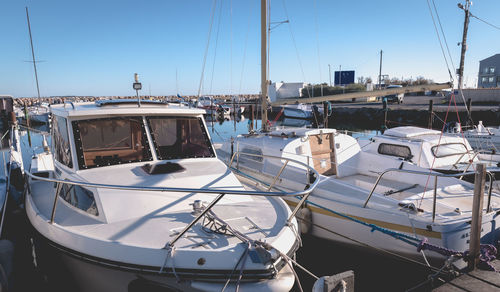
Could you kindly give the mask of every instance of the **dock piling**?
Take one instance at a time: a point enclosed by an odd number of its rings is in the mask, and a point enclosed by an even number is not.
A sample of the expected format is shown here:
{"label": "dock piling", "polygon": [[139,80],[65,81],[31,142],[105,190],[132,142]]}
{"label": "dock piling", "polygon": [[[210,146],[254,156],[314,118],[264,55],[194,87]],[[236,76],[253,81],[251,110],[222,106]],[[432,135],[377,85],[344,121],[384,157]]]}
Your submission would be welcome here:
{"label": "dock piling", "polygon": [[486,173],[486,169],[484,164],[481,163],[476,165],[474,192],[472,214],[471,232],[470,237],[469,253],[468,268],[470,270],[474,270],[476,266],[479,261],[480,247],[481,226],[482,220],[482,215],[484,196],[485,179]]}

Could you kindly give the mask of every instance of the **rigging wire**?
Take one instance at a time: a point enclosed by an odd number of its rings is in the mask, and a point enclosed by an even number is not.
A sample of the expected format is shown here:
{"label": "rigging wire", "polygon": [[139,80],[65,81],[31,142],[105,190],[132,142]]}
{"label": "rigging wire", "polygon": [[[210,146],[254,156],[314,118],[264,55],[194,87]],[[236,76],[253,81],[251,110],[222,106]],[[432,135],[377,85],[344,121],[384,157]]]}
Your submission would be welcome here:
{"label": "rigging wire", "polygon": [[[434,8],[434,12],[438,21],[439,27],[440,25],[440,30],[443,37],[444,41],[448,54],[449,59],[453,69],[455,67],[448,44],[445,33],[444,32],[437,9],[436,5],[434,0],[432,0],[433,8]],[[453,82],[453,77],[451,77],[451,78]]]}
{"label": "rigging wire", "polygon": [[222,14],[223,0],[221,0],[219,10],[219,15],[217,27],[215,44],[214,53],[214,57],[212,65],[212,69],[210,85],[209,93],[212,94],[212,88],[214,75],[215,63],[216,63],[217,51],[219,35],[221,19],[222,19]]}
{"label": "rigging wire", "polygon": [[469,12],[469,16],[475,18],[484,23],[498,30],[500,30],[500,27],[486,21]]}
{"label": "rigging wire", "polygon": [[209,28],[207,41],[203,60],[201,76],[197,96],[199,97],[201,93],[204,75],[204,73],[206,62],[209,46],[211,37],[212,27],[215,15],[216,4],[216,0],[213,0],[212,8],[211,12]]}
{"label": "rigging wire", "polygon": [[439,43],[446,65],[449,75],[451,81],[453,81],[453,75],[451,72],[447,57],[446,56],[439,32],[437,27],[435,18],[431,8],[429,0],[426,0],[433,23]]}
{"label": "rigging wire", "polygon": [[[299,54],[298,49],[296,42],[295,37],[293,33],[292,27],[290,22],[289,21],[288,25],[291,37],[295,50],[296,54],[299,64],[303,80],[307,84],[304,71],[301,59]],[[284,11],[287,19],[289,20],[288,12],[286,7],[285,0],[282,0]],[[306,88],[308,95],[308,97],[311,97],[311,94],[309,86],[306,87]]]}

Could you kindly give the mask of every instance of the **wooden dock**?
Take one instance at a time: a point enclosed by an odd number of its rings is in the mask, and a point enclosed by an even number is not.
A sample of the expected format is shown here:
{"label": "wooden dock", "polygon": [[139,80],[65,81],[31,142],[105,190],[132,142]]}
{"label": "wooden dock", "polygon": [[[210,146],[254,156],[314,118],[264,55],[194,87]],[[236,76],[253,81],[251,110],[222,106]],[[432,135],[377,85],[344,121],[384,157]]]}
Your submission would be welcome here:
{"label": "wooden dock", "polygon": [[[500,291],[500,272],[487,271],[475,269],[473,271],[465,273],[449,282],[448,282],[437,288],[432,291],[436,292],[452,292],[475,291]],[[497,271],[500,271],[500,260],[495,260],[490,263],[494,266]]]}

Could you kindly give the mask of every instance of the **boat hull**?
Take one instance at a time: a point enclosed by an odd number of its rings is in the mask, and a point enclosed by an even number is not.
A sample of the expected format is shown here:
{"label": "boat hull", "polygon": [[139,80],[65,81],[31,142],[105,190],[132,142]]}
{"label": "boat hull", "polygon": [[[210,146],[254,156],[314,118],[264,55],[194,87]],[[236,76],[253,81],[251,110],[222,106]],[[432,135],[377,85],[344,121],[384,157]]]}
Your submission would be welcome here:
{"label": "boat hull", "polygon": [[[33,240],[33,254],[36,259],[38,269],[49,281],[49,286],[56,291],[109,292],[160,291],[221,291],[227,280],[215,277],[215,279],[206,281],[179,278],[179,282],[172,273],[159,273],[158,266],[154,272],[154,267],[138,266],[115,262],[86,255],[67,248],[53,242],[46,238],[33,228],[32,236]],[[254,281],[242,280],[239,287],[239,291],[288,291],[293,285],[295,279],[293,273],[286,265],[275,278],[262,281]],[[235,282],[231,281],[227,289],[231,291],[235,289]]]}

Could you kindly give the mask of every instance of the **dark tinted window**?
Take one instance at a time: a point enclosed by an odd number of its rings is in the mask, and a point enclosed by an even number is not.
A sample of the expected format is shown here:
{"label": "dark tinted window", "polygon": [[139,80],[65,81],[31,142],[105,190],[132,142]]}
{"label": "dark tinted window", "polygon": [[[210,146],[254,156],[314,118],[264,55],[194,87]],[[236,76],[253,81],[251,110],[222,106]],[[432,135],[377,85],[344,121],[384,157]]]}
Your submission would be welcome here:
{"label": "dark tinted window", "polygon": [[82,169],[127,163],[153,160],[152,158],[141,117],[122,117],[118,118],[114,118],[74,121],[73,125],[79,165]]}
{"label": "dark tinted window", "polygon": [[394,156],[403,158],[407,159],[411,159],[412,157],[410,148],[406,146],[393,144],[381,143],[378,148],[378,153],[386,155]]}
{"label": "dark tinted window", "polygon": [[215,157],[210,141],[200,118],[180,117],[148,117],[147,119],[151,132],[154,144],[159,159],[163,160],[187,158],[210,157]]}
{"label": "dark tinted window", "polygon": [[74,185],[70,185],[64,184],[61,189],[59,195],[66,201],[73,206],[86,212],[93,215],[97,216],[98,212],[94,196],[92,192],[82,187]]}
{"label": "dark tinted window", "polygon": [[69,139],[67,123],[65,118],[57,116],[54,116],[52,121],[53,125],[52,130],[52,137],[55,159],[65,165],[71,168],[73,167],[71,155]]}

